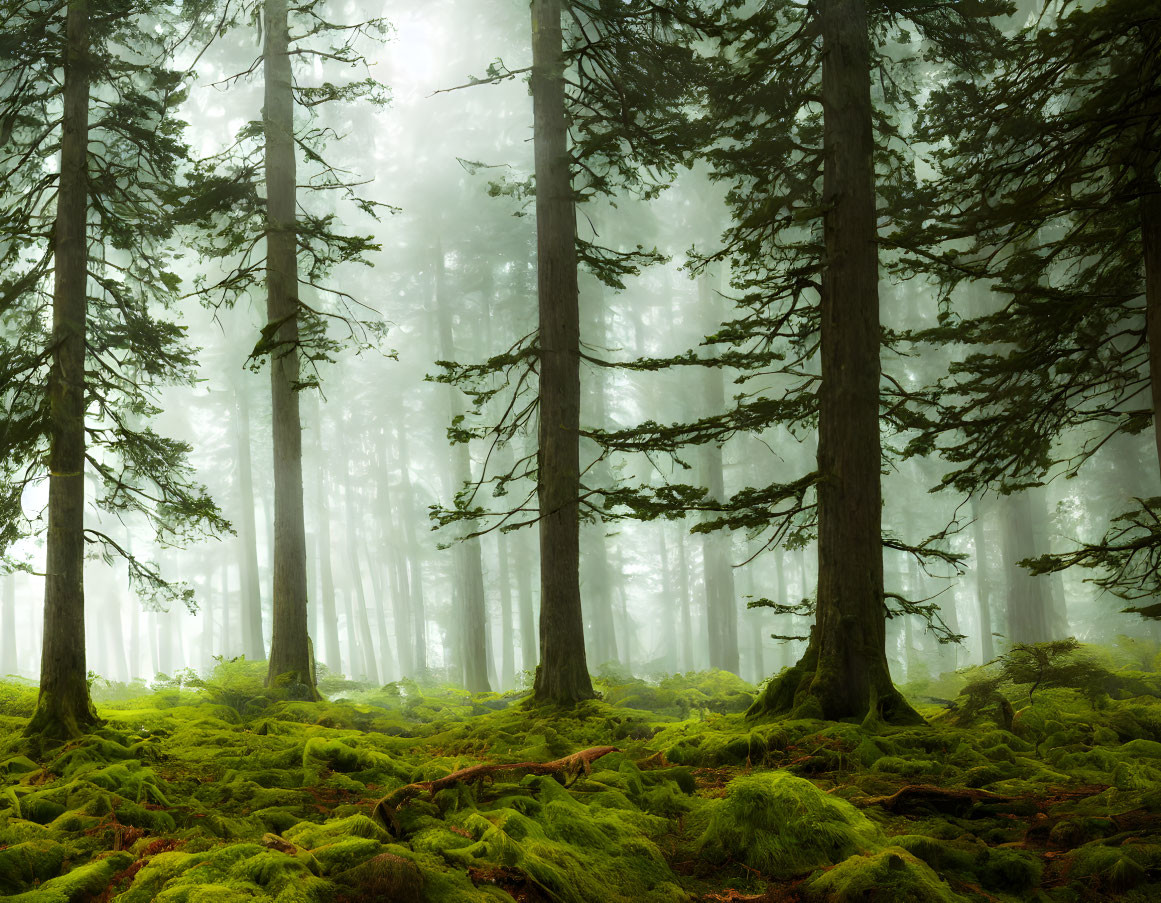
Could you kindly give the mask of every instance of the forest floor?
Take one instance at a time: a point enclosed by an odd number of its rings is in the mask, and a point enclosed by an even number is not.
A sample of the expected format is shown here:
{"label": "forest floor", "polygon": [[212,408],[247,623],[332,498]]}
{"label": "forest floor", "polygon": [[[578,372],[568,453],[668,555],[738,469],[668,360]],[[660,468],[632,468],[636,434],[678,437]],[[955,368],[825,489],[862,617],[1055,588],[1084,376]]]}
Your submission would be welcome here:
{"label": "forest floor", "polygon": [[[1082,649],[1053,658],[1025,684],[1017,671],[960,672],[908,687],[929,727],[745,718],[756,688],[720,671],[671,677],[657,684],[609,675],[599,683],[604,697],[569,712],[530,706],[524,694],[477,694],[407,682],[374,689],[331,679],[320,682],[331,703],[276,700],[261,689],[264,665],[227,661],[202,680],[186,674],[152,687],[95,685],[105,727],[86,738],[32,758],[20,735],[36,701],[33,686],[0,682],[0,899],[33,903],[235,903],[266,899],[287,903],[563,903],[723,901],[1154,901],[1161,899],[1161,689],[1155,649],[1128,642],[1115,650]],[[551,762],[585,751],[547,774],[530,767],[476,770],[456,781],[398,791],[479,764]]]}

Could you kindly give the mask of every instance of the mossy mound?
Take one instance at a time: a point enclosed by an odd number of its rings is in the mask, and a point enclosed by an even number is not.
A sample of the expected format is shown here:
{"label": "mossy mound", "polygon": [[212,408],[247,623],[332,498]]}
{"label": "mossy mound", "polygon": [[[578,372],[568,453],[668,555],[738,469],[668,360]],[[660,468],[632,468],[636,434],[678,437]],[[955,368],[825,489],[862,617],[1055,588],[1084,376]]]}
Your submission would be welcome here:
{"label": "mossy mound", "polygon": [[728,785],[726,798],[715,804],[699,844],[702,855],[716,861],[737,860],[769,877],[784,878],[799,875],[819,867],[834,865],[855,853],[880,848],[885,841],[882,831],[861,812],[848,802],[827,794],[808,781],[785,772],[739,776]]}
{"label": "mossy mound", "polygon": [[809,899],[834,903],[967,903],[970,898],[956,893],[925,863],[900,847],[890,847],[879,852],[853,856],[808,882],[804,886]]}

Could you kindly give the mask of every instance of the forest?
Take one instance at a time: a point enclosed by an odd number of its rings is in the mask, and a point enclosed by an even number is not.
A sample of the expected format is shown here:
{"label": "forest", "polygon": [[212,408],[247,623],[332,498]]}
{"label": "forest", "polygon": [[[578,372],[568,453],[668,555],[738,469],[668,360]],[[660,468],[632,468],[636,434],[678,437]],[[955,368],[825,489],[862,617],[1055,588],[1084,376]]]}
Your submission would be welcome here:
{"label": "forest", "polygon": [[0,900],[34,903],[1070,903],[1161,900],[1161,0],[0,0]]}

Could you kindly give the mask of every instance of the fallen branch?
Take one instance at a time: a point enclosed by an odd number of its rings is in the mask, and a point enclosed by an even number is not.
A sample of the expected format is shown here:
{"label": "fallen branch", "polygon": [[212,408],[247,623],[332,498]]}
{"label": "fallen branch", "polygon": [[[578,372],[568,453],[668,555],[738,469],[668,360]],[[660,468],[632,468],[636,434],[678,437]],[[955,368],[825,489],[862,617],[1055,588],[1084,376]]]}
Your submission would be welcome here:
{"label": "fallen branch", "polygon": [[1016,802],[1022,798],[1003,796],[979,789],[963,788],[948,788],[927,784],[905,786],[892,795],[861,800],[859,804],[865,806],[876,805],[897,814],[933,811],[938,813],[963,816],[979,803],[1004,804]]}
{"label": "fallen branch", "polygon": [[611,745],[586,749],[554,761],[542,763],[533,762],[488,764],[473,765],[437,779],[412,783],[395,789],[377,802],[372,814],[397,837],[402,832],[396,814],[406,802],[424,793],[433,798],[438,791],[460,784],[472,784],[493,778],[498,774],[551,775],[567,786],[584,774],[589,774],[594,761],[619,750]]}

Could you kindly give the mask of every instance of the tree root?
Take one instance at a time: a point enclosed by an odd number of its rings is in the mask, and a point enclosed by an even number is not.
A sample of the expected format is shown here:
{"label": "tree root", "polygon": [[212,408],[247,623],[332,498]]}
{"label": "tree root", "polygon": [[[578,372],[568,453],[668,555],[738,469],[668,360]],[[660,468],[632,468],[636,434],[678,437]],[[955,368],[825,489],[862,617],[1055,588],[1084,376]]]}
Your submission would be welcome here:
{"label": "tree root", "polygon": [[397,837],[403,832],[396,816],[399,809],[410,800],[424,793],[432,797],[441,790],[460,784],[471,784],[494,778],[498,774],[541,775],[552,775],[567,786],[584,774],[589,774],[594,761],[619,750],[611,745],[586,749],[554,761],[542,763],[532,762],[516,763],[480,764],[461,769],[441,778],[413,783],[397,788],[376,803],[372,815]]}

